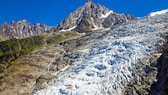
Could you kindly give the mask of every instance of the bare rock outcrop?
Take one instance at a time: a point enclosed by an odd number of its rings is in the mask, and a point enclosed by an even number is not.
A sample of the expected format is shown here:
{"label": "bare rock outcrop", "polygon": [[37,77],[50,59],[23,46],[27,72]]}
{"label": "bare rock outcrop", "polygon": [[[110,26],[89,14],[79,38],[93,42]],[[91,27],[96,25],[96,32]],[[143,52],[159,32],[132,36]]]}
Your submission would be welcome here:
{"label": "bare rock outcrop", "polygon": [[72,13],[64,20],[55,27],[55,31],[75,30],[79,32],[83,32],[97,30],[105,28],[109,28],[113,25],[118,24],[120,24],[127,21],[136,19],[135,17],[127,14],[119,14],[114,12],[103,6],[99,4],[97,4],[89,0],[85,5],[79,8],[74,12]]}
{"label": "bare rock outcrop", "polygon": [[1,37],[0,35],[1,40],[11,39],[14,38],[23,38],[32,36],[37,34],[41,34],[41,33],[50,31],[51,28],[44,24],[39,23],[33,24],[32,24],[25,20],[22,20],[17,22],[13,21],[12,20],[11,24],[4,23],[4,24],[0,26],[0,33]]}

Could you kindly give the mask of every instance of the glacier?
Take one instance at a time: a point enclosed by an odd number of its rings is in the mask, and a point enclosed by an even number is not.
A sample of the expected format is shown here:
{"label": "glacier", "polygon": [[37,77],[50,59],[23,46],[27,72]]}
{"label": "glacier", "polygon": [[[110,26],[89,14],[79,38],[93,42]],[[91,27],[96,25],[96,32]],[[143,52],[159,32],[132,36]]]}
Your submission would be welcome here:
{"label": "glacier", "polygon": [[[131,74],[134,72],[134,68],[139,62],[143,57],[160,52],[159,46],[163,45],[165,41],[162,36],[166,31],[168,31],[165,27],[168,21],[162,19],[163,17],[153,17],[129,22],[113,27],[110,31],[106,31],[106,35],[105,35],[98,39],[93,43],[88,43],[87,47],[78,59],[79,60],[75,62],[66,70],[63,73],[53,80],[52,84],[51,84],[44,88],[34,92],[32,95],[123,95],[122,91],[129,82],[132,77],[135,77]],[[101,35],[101,31],[100,33],[95,32],[89,36],[92,36],[96,35]],[[154,21],[161,21],[159,20],[163,20],[163,23],[158,23]]]}

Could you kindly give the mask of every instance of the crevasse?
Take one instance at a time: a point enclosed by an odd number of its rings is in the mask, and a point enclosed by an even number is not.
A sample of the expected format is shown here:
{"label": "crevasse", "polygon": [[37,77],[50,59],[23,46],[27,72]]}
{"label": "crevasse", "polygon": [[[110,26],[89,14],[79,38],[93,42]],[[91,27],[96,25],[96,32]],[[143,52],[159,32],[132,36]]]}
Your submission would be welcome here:
{"label": "crevasse", "polygon": [[143,21],[138,23],[136,24],[138,25],[130,24],[126,25],[125,27],[121,26],[109,31],[107,35],[99,39],[94,43],[92,45],[88,46],[88,53],[84,53],[84,54],[80,56],[80,61],[75,62],[72,66],[71,66],[61,75],[56,79],[54,80],[53,84],[45,88],[35,92],[33,95],[122,95],[122,90],[128,83],[133,76],[132,75],[135,66],[141,58],[158,52],[157,47],[162,45],[164,41],[164,39],[162,39],[161,34],[165,31],[160,31],[156,28],[160,28],[165,26],[161,24],[160,25],[156,25],[144,24]]}

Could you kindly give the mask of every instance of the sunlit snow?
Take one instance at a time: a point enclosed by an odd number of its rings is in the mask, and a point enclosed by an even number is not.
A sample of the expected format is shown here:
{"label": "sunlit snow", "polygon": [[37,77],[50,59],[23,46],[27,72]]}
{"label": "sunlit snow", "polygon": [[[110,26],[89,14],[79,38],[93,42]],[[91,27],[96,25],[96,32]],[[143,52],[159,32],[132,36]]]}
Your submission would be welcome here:
{"label": "sunlit snow", "polygon": [[107,18],[112,12],[113,14],[113,11],[110,11],[104,15],[103,13],[100,18]]}
{"label": "sunlit snow", "polygon": [[160,15],[168,12],[168,9],[166,9],[159,11],[150,13],[149,15],[152,16]]}
{"label": "sunlit snow", "polygon": [[69,28],[65,30],[65,29],[60,30],[60,32],[69,31],[70,31],[76,28],[78,26],[74,26],[70,28]]}

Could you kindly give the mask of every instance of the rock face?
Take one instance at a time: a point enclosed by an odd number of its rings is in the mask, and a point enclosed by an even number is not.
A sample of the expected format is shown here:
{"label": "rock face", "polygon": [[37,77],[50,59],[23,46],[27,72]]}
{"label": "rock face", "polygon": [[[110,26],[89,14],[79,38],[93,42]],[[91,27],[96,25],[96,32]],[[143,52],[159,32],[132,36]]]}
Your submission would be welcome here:
{"label": "rock face", "polygon": [[[149,94],[151,89],[151,86],[154,85],[152,84],[158,80],[156,78],[157,74],[157,69],[158,59],[157,61],[158,57],[159,57],[160,60],[160,57],[159,56],[156,55],[162,55],[160,54],[155,54],[150,56],[149,56],[142,59],[141,59],[134,69],[135,73],[131,74],[134,76],[125,88],[124,92],[123,90],[124,94],[125,95],[155,95],[153,94]],[[142,73],[139,73],[140,72]],[[138,77],[139,76],[141,77]]]}
{"label": "rock face", "polygon": [[22,20],[17,22],[12,21],[12,23],[10,24],[5,23],[1,26],[0,27],[0,33],[1,37],[0,35],[1,40],[4,40],[14,38],[21,38],[28,37],[33,35],[40,34],[44,32],[46,32],[50,30],[50,27],[49,27],[45,25],[40,23],[32,24],[26,21],[26,20]]}
{"label": "rock face", "polygon": [[23,20],[16,22],[12,21],[12,23],[10,24],[5,23],[1,26],[0,27],[0,41],[1,41],[13,38],[21,38],[28,37],[33,35],[40,34],[44,32],[52,31],[67,31],[74,30],[78,32],[84,32],[97,30],[105,28],[109,28],[114,25],[123,23],[124,22],[135,19],[136,18],[132,16],[127,14],[119,14],[112,11],[101,5],[93,3],[91,0],[87,0],[89,1],[83,6],[79,8],[74,12],[69,15],[65,20],[54,27],[49,27],[45,25],[40,23],[32,24],[26,21],[27,20]]}
{"label": "rock face", "polygon": [[55,27],[56,31],[60,31],[71,30],[73,29],[79,32],[83,32],[95,30],[106,28],[108,28],[112,26],[113,25],[122,23],[131,20],[135,19],[135,17],[127,14],[119,14],[112,11],[101,5],[93,3],[91,0],[89,0],[85,5],[79,8],[74,12],[69,15],[64,21],[60,23]]}
{"label": "rock face", "polygon": [[127,21],[132,20],[136,18],[128,14],[117,14],[113,13],[115,14],[111,14],[104,20],[103,25],[103,27],[108,28],[112,26],[113,25],[120,24],[124,22],[129,22]]}
{"label": "rock face", "polygon": [[157,65],[158,69],[157,67],[158,72],[157,77],[157,81],[153,83],[152,87],[151,88],[150,94],[148,95],[168,95],[168,59],[167,55],[168,55],[166,48],[164,51],[163,49],[163,54],[162,55],[158,61],[158,65],[157,63],[158,67]]}

